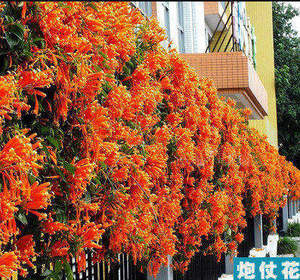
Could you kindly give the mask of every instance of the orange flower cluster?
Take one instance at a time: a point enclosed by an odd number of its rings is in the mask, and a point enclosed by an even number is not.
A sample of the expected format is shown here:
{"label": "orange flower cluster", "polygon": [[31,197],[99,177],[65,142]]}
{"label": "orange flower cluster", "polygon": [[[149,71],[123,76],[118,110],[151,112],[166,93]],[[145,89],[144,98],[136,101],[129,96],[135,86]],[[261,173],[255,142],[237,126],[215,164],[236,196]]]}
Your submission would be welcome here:
{"label": "orange flower cluster", "polygon": [[[222,253],[235,253],[238,245],[243,239],[241,231],[246,225],[244,217],[247,210],[253,215],[264,213],[274,218],[279,208],[285,204],[287,195],[295,199],[300,197],[299,171],[278,154],[265,138],[247,126],[249,112],[236,109],[233,102],[219,99],[211,80],[200,79],[179,56],[175,50],[168,51],[160,46],[166,35],[154,19],[148,20],[126,2],[31,2],[23,5],[19,20],[30,33],[38,32],[46,44],[31,47],[32,56],[11,69],[14,75],[6,73],[0,77],[0,119],[1,123],[0,182],[0,276],[9,278],[16,269],[24,274],[46,257],[52,262],[76,257],[79,271],[85,269],[85,249],[94,250],[94,260],[115,260],[118,253],[124,252],[132,255],[135,261],[142,259],[154,276],[162,264],[167,264],[167,256],[172,255],[175,269],[185,270],[191,258],[201,247],[203,239],[208,238],[211,242],[207,249],[220,257]],[[0,27],[5,30],[5,23]],[[37,248],[36,243],[43,244]]]}

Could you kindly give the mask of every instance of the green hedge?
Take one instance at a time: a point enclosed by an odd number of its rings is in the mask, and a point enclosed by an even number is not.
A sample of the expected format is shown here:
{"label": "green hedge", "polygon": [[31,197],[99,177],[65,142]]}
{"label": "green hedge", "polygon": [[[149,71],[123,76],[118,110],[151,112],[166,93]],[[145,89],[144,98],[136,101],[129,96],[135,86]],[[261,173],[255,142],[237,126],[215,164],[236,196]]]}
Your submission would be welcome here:
{"label": "green hedge", "polygon": [[296,252],[298,248],[298,245],[296,241],[291,239],[292,238],[287,237],[283,237],[282,239],[281,237],[278,243],[277,254],[281,255],[284,254],[291,254],[295,255]]}
{"label": "green hedge", "polygon": [[300,224],[298,223],[290,223],[288,226],[287,233],[286,231],[286,236],[295,237],[300,237]]}

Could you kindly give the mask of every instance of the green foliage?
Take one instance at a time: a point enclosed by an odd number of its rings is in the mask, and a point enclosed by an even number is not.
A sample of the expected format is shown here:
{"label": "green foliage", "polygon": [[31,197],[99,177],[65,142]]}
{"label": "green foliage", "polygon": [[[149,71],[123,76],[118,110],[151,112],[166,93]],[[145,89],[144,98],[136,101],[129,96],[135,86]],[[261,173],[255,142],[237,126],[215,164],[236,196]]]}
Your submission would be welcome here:
{"label": "green foliage", "polygon": [[63,275],[64,275],[65,275],[65,279],[70,280],[74,280],[73,273],[70,265],[65,259],[63,260],[57,260],[54,267],[54,270],[52,271],[48,269],[47,269],[39,276],[43,279],[48,280],[58,280],[62,279]]}
{"label": "green foliage", "polygon": [[281,255],[284,254],[295,254],[297,250],[298,246],[296,241],[291,239],[287,237],[284,237],[280,239],[278,243],[277,253]]}
{"label": "green foliage", "polygon": [[[41,36],[41,33],[37,23],[35,22],[28,22],[27,25],[31,27],[30,30],[26,30],[24,26],[20,21],[20,16],[23,6],[23,2],[19,3],[9,2],[6,6],[3,11],[4,16],[1,16],[4,20],[2,24],[4,28],[0,30],[0,74],[4,73],[8,70],[12,70],[12,68],[26,60],[32,56],[32,47],[36,46],[40,47],[44,47],[44,40]],[[33,6],[28,9],[30,13],[34,12],[35,6]]]}
{"label": "green foliage", "polygon": [[291,21],[295,16],[299,15],[299,11],[291,6],[281,2],[272,2],[273,12],[273,29],[274,43],[275,65],[276,98],[277,106],[278,129],[279,147],[280,153],[286,156],[288,160],[292,161],[300,169],[300,130],[299,126],[300,120],[300,81],[299,77],[300,53],[300,40],[299,35],[292,27]]}
{"label": "green foliage", "polygon": [[300,237],[300,224],[298,223],[292,223],[288,225],[288,230],[287,228],[286,236],[295,237]]}

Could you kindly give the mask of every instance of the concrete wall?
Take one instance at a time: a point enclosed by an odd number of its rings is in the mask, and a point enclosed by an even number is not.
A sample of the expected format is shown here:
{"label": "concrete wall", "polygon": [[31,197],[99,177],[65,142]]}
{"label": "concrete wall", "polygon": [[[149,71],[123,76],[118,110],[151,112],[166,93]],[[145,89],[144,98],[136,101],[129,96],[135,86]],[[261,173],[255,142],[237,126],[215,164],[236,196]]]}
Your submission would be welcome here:
{"label": "concrete wall", "polygon": [[246,1],[246,6],[247,14],[250,18],[251,23],[254,25],[256,38],[256,57],[257,65],[256,70],[268,94],[268,116],[263,119],[265,120],[254,120],[250,121],[250,126],[257,128],[262,133],[267,134],[268,140],[273,146],[278,147],[277,128],[276,96],[275,91],[274,57],[273,34],[272,11],[272,2],[257,1],[255,2]]}

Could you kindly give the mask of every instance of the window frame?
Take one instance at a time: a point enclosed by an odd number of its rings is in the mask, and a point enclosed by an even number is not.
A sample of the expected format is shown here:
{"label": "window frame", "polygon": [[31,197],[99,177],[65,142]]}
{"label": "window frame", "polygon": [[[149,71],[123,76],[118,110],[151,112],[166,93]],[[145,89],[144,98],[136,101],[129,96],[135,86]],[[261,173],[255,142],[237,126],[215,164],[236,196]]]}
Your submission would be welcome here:
{"label": "window frame", "polygon": [[171,37],[170,22],[170,12],[169,3],[168,1],[164,1],[163,3],[162,1],[162,5],[164,8],[164,25],[166,29],[167,33],[168,40],[169,42],[171,41]]}
{"label": "window frame", "polygon": [[178,1],[177,4],[177,20],[178,38],[178,44],[179,52],[181,53],[185,53],[185,48],[184,31],[184,24],[183,7],[183,1]]}
{"label": "window frame", "polygon": [[131,1],[131,4],[135,7],[139,9],[144,16],[151,17],[152,15],[152,2],[146,1]]}

